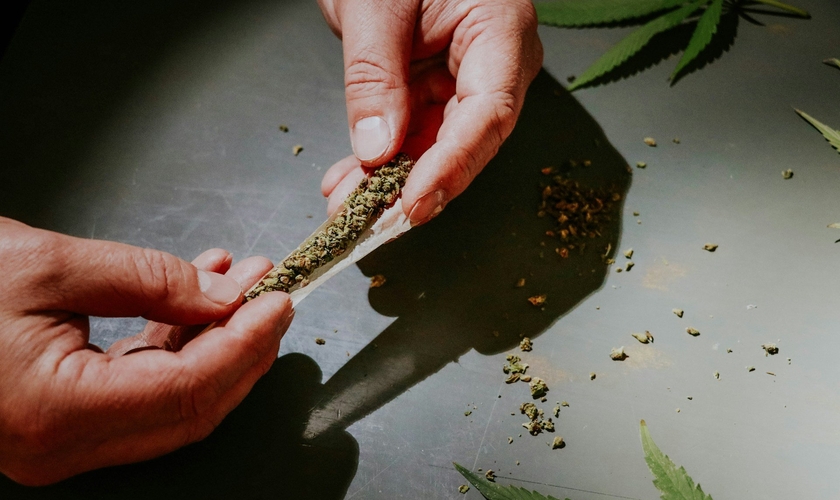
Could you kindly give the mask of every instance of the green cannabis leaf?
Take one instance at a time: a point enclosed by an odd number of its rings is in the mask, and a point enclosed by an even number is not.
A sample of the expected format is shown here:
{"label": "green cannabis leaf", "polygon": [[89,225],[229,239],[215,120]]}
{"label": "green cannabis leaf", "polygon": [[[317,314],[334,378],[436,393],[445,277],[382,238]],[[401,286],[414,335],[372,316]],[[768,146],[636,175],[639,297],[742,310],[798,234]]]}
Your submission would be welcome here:
{"label": "green cannabis leaf", "polygon": [[801,110],[795,109],[797,113],[819,131],[820,131],[827,141],[836,149],[840,152],[840,131],[834,129],[822,123]]}
{"label": "green cannabis leaf", "polygon": [[505,487],[491,482],[458,464],[453,462],[456,469],[461,474],[488,500],[559,500],[551,496],[544,496],[535,491],[531,491],[511,485]]}
{"label": "green cannabis leaf", "polygon": [[[777,0],[556,0],[548,2],[542,2],[535,5],[540,23],[560,27],[594,27],[614,24],[618,22],[647,23],[614,46],[581,74],[568,89],[573,90],[591,85],[620,67],[637,54],[657,35],[682,25],[697,23],[691,38],[684,50],[683,55],[670,77],[672,84],[698,59],[721,33],[719,28],[724,15],[736,21],[739,16],[755,22],[746,12],[768,13],[768,11],[756,11],[745,8],[758,4],[768,6],[802,18],[810,19],[810,14],[804,10]],[[734,36],[734,27],[729,36],[730,43]],[[703,9],[702,15],[694,16],[697,11]],[[840,67],[840,61],[830,62]]]}
{"label": "green cannabis leaf", "polygon": [[840,59],[834,58],[830,58],[825,60],[822,62],[830,66],[838,67],[836,68],[840,69]]}
{"label": "green cannabis leaf", "polygon": [[561,27],[574,27],[593,26],[638,18],[666,9],[675,7],[684,4],[685,0],[562,0],[551,3],[540,3],[535,5],[540,23]]}
{"label": "green cannabis leaf", "polygon": [[645,420],[640,421],[640,431],[642,444],[648,466],[655,478],[653,482],[655,487],[661,492],[660,500],[712,500],[711,496],[704,493],[698,483],[696,486],[683,467],[677,467],[668,456],[663,454],[654,442],[649,432]]}
{"label": "green cannabis leaf", "polygon": [[696,28],[676,68],[673,72],[671,76],[672,81],[691,61],[695,59],[710,42],[717,31],[718,24],[720,23],[723,5],[723,0],[713,0],[700,19]]}
{"label": "green cannabis leaf", "polygon": [[614,46],[585,71],[569,86],[569,90],[574,90],[590,82],[612,70],[624,62],[640,50],[657,34],[673,28],[679,24],[700,7],[705,0],[698,0],[655,19],[634,32]]}

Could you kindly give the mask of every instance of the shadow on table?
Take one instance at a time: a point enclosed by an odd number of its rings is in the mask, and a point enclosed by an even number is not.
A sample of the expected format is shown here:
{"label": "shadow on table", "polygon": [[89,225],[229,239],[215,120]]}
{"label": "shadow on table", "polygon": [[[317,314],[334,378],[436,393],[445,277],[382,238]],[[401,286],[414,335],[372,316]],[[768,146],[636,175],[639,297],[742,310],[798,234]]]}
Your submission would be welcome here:
{"label": "shadow on table", "polygon": [[[359,265],[367,275],[382,273],[389,279],[385,287],[370,290],[370,302],[379,313],[399,317],[322,386],[320,368],[309,358],[300,354],[284,355],[213,434],[204,441],[155,460],[91,472],[43,489],[24,488],[0,476],[0,499],[145,498],[344,498],[358,466],[358,444],[344,429],[473,349],[488,355],[516,348],[522,336],[536,337],[603,284],[607,270],[602,255],[606,246],[616,247],[620,230],[620,205],[605,235],[589,242],[586,253],[562,259],[555,252],[556,242],[545,236],[553,221],[535,216],[542,186],[551,179],[539,171],[545,166],[568,167],[569,160],[591,160],[593,165],[576,169],[568,174],[589,187],[611,187],[624,194],[631,180],[625,160],[610,146],[599,126],[557,81],[543,71],[531,87],[519,124],[509,140],[473,185],[433,222],[416,229],[368,257]],[[529,304],[527,297],[547,293],[548,300],[542,310]],[[527,285],[516,289],[513,284],[524,276]]]}
{"label": "shadow on table", "polygon": [[[494,354],[516,348],[523,336],[535,338],[602,285],[608,270],[603,261],[606,246],[616,247],[620,230],[621,203],[616,204],[614,218],[601,237],[587,242],[586,252],[563,259],[554,252],[560,241],[546,236],[554,221],[536,216],[543,186],[551,181],[540,169],[549,166],[570,170],[569,160],[591,160],[591,166],[572,169],[567,175],[585,186],[611,188],[623,195],[629,187],[630,177],[626,161],[611,147],[598,124],[556,80],[543,70],[532,85],[516,129],[495,158],[475,182],[436,219],[374,252],[359,264],[365,275],[383,274],[388,279],[385,287],[370,289],[370,303],[380,314],[399,317],[325,384],[325,393],[307,426],[307,436],[317,436],[335,429],[344,429],[473,349],[483,354]],[[546,293],[547,301],[542,309],[530,305],[528,297]],[[525,287],[513,286],[521,278],[525,278]]]}

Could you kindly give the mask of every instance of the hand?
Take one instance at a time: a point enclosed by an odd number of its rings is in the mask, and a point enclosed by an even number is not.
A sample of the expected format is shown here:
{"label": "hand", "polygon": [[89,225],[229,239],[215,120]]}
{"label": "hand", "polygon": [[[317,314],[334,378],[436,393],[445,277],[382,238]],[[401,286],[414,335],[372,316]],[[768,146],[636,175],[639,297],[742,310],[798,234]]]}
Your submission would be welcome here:
{"label": "hand", "polygon": [[462,192],[496,153],[513,128],[521,110],[526,90],[542,65],[542,47],[537,34],[534,8],[529,0],[318,0],[329,26],[343,40],[346,95],[351,140],[355,155],[339,161],[326,174],[322,183],[322,193],[329,197],[328,212],[333,213],[362,178],[365,167],[379,167],[403,150],[418,161],[403,190],[402,200],[406,214],[414,225],[423,223],[438,214],[449,201]]}
{"label": "hand", "polygon": [[[272,292],[242,306],[242,288],[252,285],[272,266],[263,258],[248,259],[230,268],[231,256],[222,250],[211,250],[196,259],[197,267],[166,253],[109,242],[84,240],[36,229],[0,217],[0,275],[5,280],[0,291],[0,472],[26,485],[45,485],[87,470],[149,459],[206,437],[244,397],[275,360],[281,338],[294,315],[287,294]],[[225,319],[178,351],[150,350],[115,358],[89,346],[89,316],[139,316],[171,324],[200,324]]]}

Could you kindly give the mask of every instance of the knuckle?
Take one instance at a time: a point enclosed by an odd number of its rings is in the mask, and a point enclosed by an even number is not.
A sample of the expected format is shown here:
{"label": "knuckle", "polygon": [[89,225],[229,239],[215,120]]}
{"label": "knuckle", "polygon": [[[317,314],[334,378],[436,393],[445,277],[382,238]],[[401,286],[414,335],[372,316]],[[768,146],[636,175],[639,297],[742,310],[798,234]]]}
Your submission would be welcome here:
{"label": "knuckle", "polygon": [[371,50],[356,55],[348,64],[345,73],[345,87],[348,100],[390,93],[402,87],[401,78],[388,67],[388,61],[386,57]]}
{"label": "knuckle", "polygon": [[153,303],[165,302],[178,284],[182,275],[181,267],[175,258],[165,253],[149,249],[142,249],[138,257],[133,260],[134,272],[141,287],[141,292]]}
{"label": "knuckle", "polygon": [[211,377],[201,377],[197,375],[185,375],[182,376],[185,380],[183,390],[179,393],[181,394],[179,407],[181,420],[186,421],[200,420],[212,407],[222,394],[222,389],[219,383]]}

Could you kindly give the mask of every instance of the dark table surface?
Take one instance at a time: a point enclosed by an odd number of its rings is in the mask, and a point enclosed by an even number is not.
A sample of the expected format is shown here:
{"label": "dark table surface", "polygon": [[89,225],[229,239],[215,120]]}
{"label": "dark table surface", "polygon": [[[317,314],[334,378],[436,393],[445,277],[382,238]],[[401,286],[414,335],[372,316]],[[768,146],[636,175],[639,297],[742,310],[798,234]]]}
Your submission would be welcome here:
{"label": "dark table surface", "polygon": [[[386,246],[326,284],[300,305],[273,369],[209,439],[157,460],[88,473],[48,488],[25,490],[0,477],[0,498],[457,498],[463,480],[450,463],[497,471],[499,484],[516,484],[565,499],[657,498],[638,438],[639,420],[645,418],[658,445],[717,498],[837,498],[836,466],[840,461],[839,279],[840,233],[825,226],[840,221],[840,156],[791,110],[793,106],[840,127],[840,73],[820,61],[840,55],[840,4],[827,0],[795,0],[814,16],[809,20],[755,13],[764,26],[742,21],[724,25],[726,41],[717,58],[670,87],[666,79],[678,59],[673,56],[628,79],[568,94],[565,77],[580,72],[629,29],[564,30],[542,27],[546,66],[531,88],[518,128],[485,171],[439,218]],[[226,247],[237,259],[256,254],[279,260],[325,218],[319,180],[332,162],[350,153],[344,105],[341,51],[312,0],[77,2],[35,0],[0,65],[0,214],[68,234],[163,249],[189,260],[208,247]],[[611,186],[624,194],[620,217],[598,243],[633,252],[634,270],[620,273],[603,265],[598,251],[560,260],[544,235],[548,222],[535,216],[544,168],[572,159],[593,161],[576,176],[587,185]],[[510,353],[520,354],[550,387],[545,412],[565,400],[554,435],[529,436],[521,426],[520,403],[530,400],[526,384],[505,385],[501,365]],[[104,346],[142,327],[141,319],[95,319],[92,341]],[[633,63],[640,68],[668,55],[658,48]],[[629,333],[652,331],[656,343],[642,346]],[[622,363],[609,359],[610,350],[623,345],[631,356]],[[541,292],[549,298],[542,311],[525,300]],[[369,276],[385,274],[387,285],[369,290]],[[780,353],[766,358],[760,344],[777,342]],[[533,338],[533,352],[519,352],[520,336]],[[561,434],[568,446],[556,451],[545,444]],[[721,245],[714,254],[701,250],[707,241]],[[659,141],[655,149],[641,142],[647,135]],[[684,332],[688,325],[702,331],[695,339]],[[796,175],[785,181],[780,172],[790,167]],[[473,488],[464,498],[481,498]]]}

